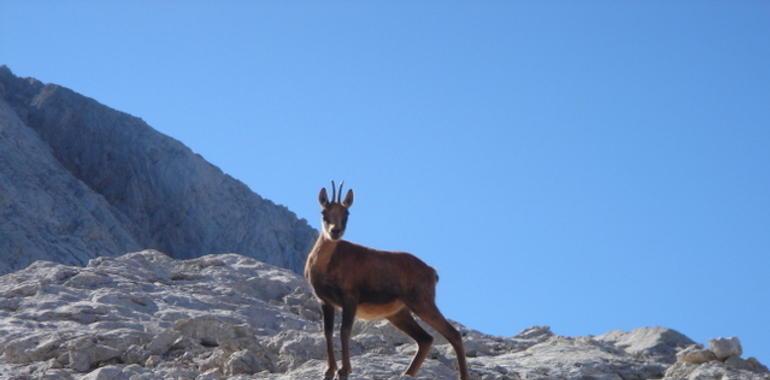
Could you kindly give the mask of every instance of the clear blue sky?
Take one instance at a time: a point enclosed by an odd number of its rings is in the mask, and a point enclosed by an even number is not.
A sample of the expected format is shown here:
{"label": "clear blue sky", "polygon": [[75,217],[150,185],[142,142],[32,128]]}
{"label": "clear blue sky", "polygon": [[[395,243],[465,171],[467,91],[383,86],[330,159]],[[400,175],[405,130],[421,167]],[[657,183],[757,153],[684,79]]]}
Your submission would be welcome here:
{"label": "clear blue sky", "polygon": [[740,335],[746,352],[770,364],[770,41],[770,2],[758,1],[607,1],[573,2],[289,2],[246,3],[133,2],[129,5],[15,1],[0,4],[0,61],[19,74],[65,85],[115,108],[140,116],[154,127],[178,139],[256,191],[318,225],[317,191],[331,179],[343,179],[357,191],[347,238],[373,247],[411,251],[440,270],[439,303],[449,317],[486,332],[508,336],[530,325],[547,324],[560,334],[583,335],[647,325],[671,326],[700,341],[719,335]]}

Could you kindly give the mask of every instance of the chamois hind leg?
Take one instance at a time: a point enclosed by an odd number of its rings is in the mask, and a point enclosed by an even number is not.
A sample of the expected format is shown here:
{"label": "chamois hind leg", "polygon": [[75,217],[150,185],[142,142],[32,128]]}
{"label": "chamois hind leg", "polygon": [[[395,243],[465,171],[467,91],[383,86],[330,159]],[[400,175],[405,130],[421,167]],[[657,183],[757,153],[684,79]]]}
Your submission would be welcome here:
{"label": "chamois hind leg", "polygon": [[435,304],[432,296],[422,302],[413,303],[408,306],[424,321],[448,340],[453,347],[456,353],[461,380],[468,380],[468,374],[465,353],[461,335],[456,328],[449,323],[439,310]]}
{"label": "chamois hind leg", "polygon": [[334,352],[333,335],[335,311],[334,306],[325,302],[322,304],[323,320],[323,325],[326,343],[327,355],[327,369],[325,373],[324,380],[333,380],[337,369]]}
{"label": "chamois hind leg", "polygon": [[419,369],[429,352],[434,338],[428,333],[416,322],[407,308],[403,309],[387,318],[393,325],[416,341],[418,345],[418,350],[413,358],[411,363],[404,375],[416,376]]}

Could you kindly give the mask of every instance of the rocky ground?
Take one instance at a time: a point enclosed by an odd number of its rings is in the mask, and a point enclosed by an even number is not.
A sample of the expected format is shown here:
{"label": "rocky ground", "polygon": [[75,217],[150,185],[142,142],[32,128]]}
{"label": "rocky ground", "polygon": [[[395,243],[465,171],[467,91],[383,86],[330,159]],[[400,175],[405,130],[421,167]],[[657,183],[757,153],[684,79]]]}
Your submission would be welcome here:
{"label": "rocky ground", "polygon": [[[189,260],[174,260],[159,252],[148,250],[117,257],[98,257],[82,268],[40,261],[23,270],[0,277],[0,379],[132,379],[321,379],[326,362],[318,307],[302,278],[294,273],[236,254],[211,255]],[[642,328],[628,332],[617,331],[594,337],[566,337],[554,335],[547,327],[532,327],[513,337],[490,336],[461,326],[474,379],[602,379],[611,380],[654,379],[770,379],[767,368],[754,359],[743,359],[738,339],[716,339],[706,348],[675,331],[664,328]],[[409,339],[382,322],[356,322],[352,346],[354,372],[350,379],[399,379],[416,348]],[[451,379],[456,378],[454,353],[446,342],[439,339],[420,373],[420,379]]]}

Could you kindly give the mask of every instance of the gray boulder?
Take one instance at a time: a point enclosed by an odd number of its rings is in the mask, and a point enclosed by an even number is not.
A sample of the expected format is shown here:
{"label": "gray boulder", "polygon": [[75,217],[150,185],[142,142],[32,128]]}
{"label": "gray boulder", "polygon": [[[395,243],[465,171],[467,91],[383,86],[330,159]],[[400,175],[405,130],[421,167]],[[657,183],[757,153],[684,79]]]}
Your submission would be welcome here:
{"label": "gray boulder", "polygon": [[690,364],[700,364],[712,361],[717,360],[716,355],[711,351],[707,349],[703,349],[701,345],[692,345],[679,352],[676,357],[678,362],[682,362]]}
{"label": "gray boulder", "polygon": [[739,339],[735,337],[725,338],[716,338],[709,341],[709,348],[715,355],[718,359],[723,361],[734,356],[739,358],[742,354],[742,347]]}

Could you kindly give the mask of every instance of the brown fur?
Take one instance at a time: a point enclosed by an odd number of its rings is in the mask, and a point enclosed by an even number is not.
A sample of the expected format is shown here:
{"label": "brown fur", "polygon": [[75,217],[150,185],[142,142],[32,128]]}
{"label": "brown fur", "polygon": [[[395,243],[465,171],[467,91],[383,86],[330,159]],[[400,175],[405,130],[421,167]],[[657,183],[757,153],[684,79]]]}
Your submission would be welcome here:
{"label": "brown fur", "polygon": [[412,317],[412,311],[437,331],[446,337],[456,350],[461,379],[465,380],[468,376],[463,346],[460,334],[443,316],[435,305],[435,286],[438,279],[436,271],[418,258],[408,253],[375,250],[340,239],[346,227],[348,211],[353,199],[352,191],[348,191],[344,202],[329,202],[324,188],[318,196],[323,209],[323,224],[321,234],[308,256],[305,269],[305,275],[321,303],[324,316],[324,330],[327,342],[328,367],[325,379],[332,379],[336,368],[332,342],[334,313],[335,309],[342,309],[342,323],[341,332],[343,364],[337,375],[344,380],[351,371],[349,357],[349,339],[354,317],[370,320],[387,318],[392,324],[415,340],[418,345],[418,350],[405,374],[415,376],[428,353],[433,339]]}
{"label": "brown fur", "polygon": [[334,241],[327,240],[322,235],[314,250],[308,255],[306,274],[318,298],[339,308],[343,305],[345,296],[357,298],[358,305],[365,304],[382,305],[405,299],[416,301],[427,292],[432,296],[436,280],[436,271],[413,255],[403,253],[376,251],[344,240]]}

